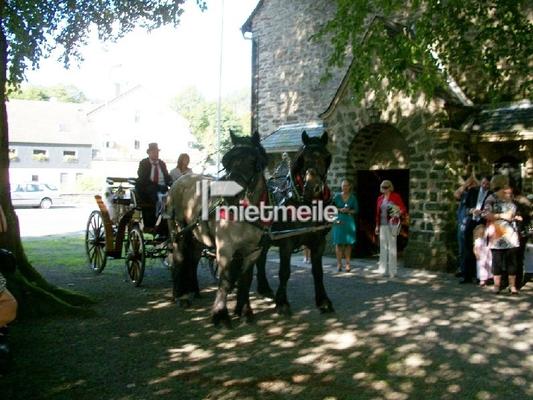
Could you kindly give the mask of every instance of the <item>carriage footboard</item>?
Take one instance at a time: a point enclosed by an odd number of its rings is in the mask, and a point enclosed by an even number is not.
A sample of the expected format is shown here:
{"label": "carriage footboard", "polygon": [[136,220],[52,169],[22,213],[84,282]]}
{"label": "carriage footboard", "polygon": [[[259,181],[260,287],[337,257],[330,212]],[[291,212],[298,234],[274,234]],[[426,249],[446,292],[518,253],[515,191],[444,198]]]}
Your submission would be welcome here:
{"label": "carriage footboard", "polygon": [[94,195],[95,199],[102,216],[105,232],[106,251],[109,253],[114,253],[114,244],[113,225],[107,208],[100,195]]}

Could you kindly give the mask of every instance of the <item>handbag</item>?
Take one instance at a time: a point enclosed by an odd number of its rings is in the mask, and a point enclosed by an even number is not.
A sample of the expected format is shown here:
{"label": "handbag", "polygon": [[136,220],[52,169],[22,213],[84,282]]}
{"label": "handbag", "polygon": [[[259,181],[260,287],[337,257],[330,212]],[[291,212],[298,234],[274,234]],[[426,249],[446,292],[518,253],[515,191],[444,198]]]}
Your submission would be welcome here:
{"label": "handbag", "polygon": [[398,236],[401,230],[401,222],[399,219],[397,223],[391,223],[389,224],[391,228],[391,232],[394,236]]}

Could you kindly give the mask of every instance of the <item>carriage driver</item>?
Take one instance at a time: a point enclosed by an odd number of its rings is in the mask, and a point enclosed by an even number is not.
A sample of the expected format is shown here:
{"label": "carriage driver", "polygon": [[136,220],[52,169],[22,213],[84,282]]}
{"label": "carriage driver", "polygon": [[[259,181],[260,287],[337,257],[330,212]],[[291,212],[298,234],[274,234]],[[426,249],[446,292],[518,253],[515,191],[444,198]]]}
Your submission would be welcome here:
{"label": "carriage driver", "polygon": [[172,179],[169,174],[165,163],[159,159],[159,149],[157,143],[150,143],[147,150],[148,157],[140,161],[137,173],[138,177],[136,182],[135,189],[140,201],[142,209],[143,220],[145,227],[154,228],[156,221],[156,206],[161,199],[161,195],[167,193],[168,189],[172,182]]}

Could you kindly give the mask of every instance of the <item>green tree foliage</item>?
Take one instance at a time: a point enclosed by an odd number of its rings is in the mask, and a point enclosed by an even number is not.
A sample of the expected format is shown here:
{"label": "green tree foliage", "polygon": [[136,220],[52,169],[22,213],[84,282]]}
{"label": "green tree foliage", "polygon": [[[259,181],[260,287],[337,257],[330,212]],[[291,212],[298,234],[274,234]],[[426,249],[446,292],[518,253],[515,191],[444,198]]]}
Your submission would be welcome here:
{"label": "green tree foliage", "polygon": [[[166,24],[178,25],[183,12],[184,0],[155,0],[151,1],[137,0],[120,1],[110,0],[88,1],[60,0],[30,0],[26,1],[10,0],[0,0],[0,205],[6,213],[8,225],[8,233],[0,235],[0,247],[12,250],[17,257],[18,269],[15,275],[8,278],[8,286],[19,300],[19,311],[23,314],[81,313],[86,312],[85,305],[91,302],[87,297],[54,287],[44,280],[27,259],[22,247],[17,218],[12,206],[10,197],[8,168],[9,164],[8,148],[9,142],[6,100],[8,86],[14,90],[23,81],[28,68],[38,68],[41,59],[50,55],[52,50],[61,49],[60,61],[67,67],[75,60],[80,60],[80,50],[87,42],[91,29],[96,29],[101,40],[116,40],[137,27],[141,27],[150,30]],[[206,2],[202,0],[195,1],[203,10],[206,6]]]}
{"label": "green tree foliage", "polygon": [[[212,159],[217,150],[217,101],[207,101],[197,89],[192,87],[186,89],[175,97],[173,101],[172,106],[177,112],[187,120],[192,133],[198,140],[201,146]],[[220,150],[222,153],[229,148],[230,144],[229,131],[232,130],[239,135],[245,135],[250,134],[249,96],[244,92],[240,92],[223,99],[221,106],[221,143]]]}
{"label": "green tree foliage", "polygon": [[328,64],[330,68],[341,66],[348,60],[353,60],[350,77],[355,92],[360,95],[368,89],[375,89],[382,96],[389,89],[400,89],[409,94],[423,92],[430,95],[445,85],[449,75],[456,81],[468,97],[476,103],[496,102],[531,97],[531,71],[533,64],[533,33],[532,26],[533,6],[530,0],[412,0],[406,1],[374,0],[336,0],[337,9],[334,18],[326,23],[315,39],[329,38],[335,47]]}
{"label": "green tree foliage", "polygon": [[16,91],[10,92],[12,93],[8,96],[13,99],[33,100],[48,101],[53,99],[61,102],[78,103],[82,103],[88,100],[84,93],[79,89],[72,85],[61,85],[63,84],[50,87],[37,86],[31,85],[32,86],[23,87]]}

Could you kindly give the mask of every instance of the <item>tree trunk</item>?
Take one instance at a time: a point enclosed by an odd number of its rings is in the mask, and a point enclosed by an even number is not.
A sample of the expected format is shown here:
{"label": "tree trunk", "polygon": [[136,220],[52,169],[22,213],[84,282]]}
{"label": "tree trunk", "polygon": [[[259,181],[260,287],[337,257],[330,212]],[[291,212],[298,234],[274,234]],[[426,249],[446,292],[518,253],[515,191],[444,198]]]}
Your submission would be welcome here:
{"label": "tree trunk", "polygon": [[[86,296],[56,287],[48,283],[32,266],[28,261],[23,249],[20,234],[18,219],[12,206],[9,187],[9,146],[8,125],[6,103],[7,77],[7,43],[3,27],[0,23],[0,172],[0,205],[6,215],[8,229],[7,233],[0,233],[0,247],[12,251],[17,260],[17,271],[13,274],[6,276],[8,288],[16,298],[19,304],[19,316],[31,316],[61,314],[91,315],[95,313],[86,306],[95,302]],[[3,16],[4,1],[0,2],[0,20]]]}

